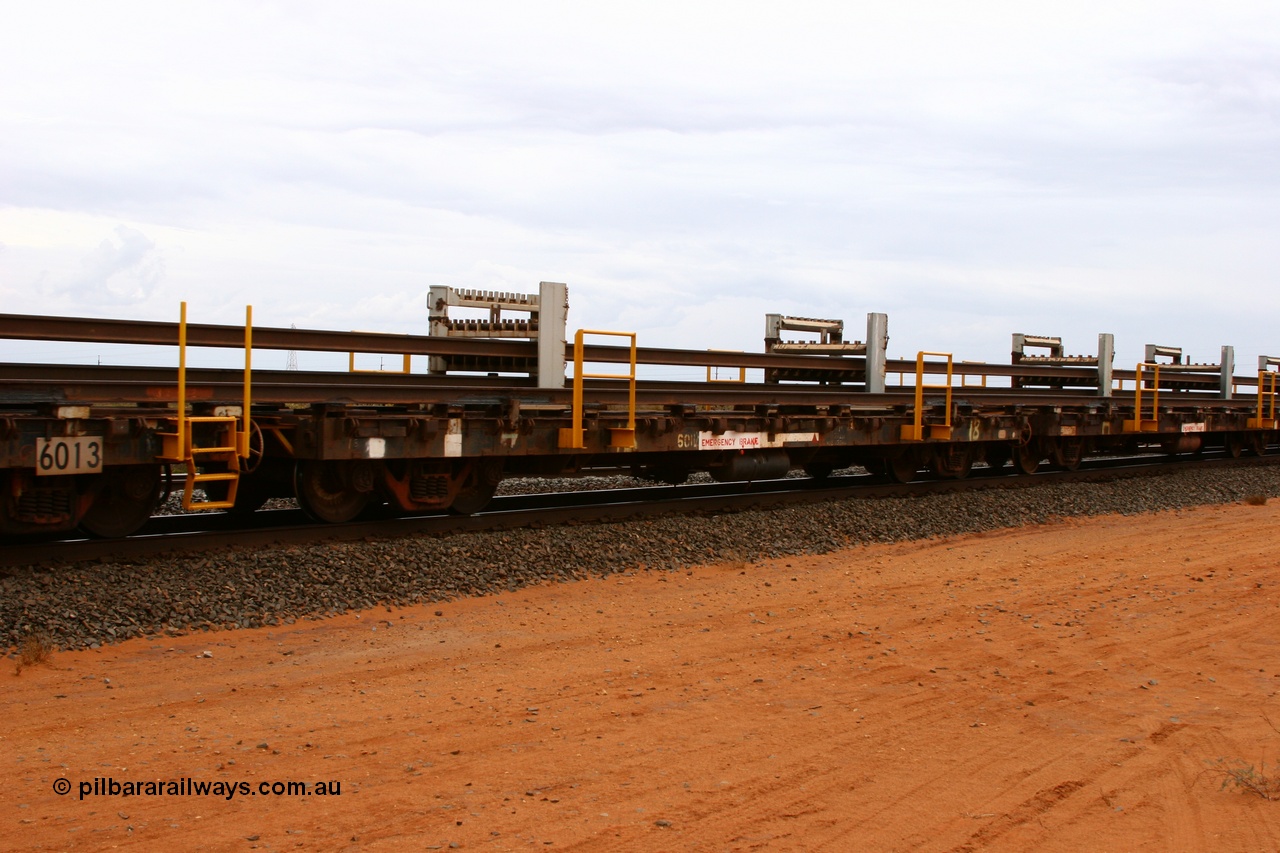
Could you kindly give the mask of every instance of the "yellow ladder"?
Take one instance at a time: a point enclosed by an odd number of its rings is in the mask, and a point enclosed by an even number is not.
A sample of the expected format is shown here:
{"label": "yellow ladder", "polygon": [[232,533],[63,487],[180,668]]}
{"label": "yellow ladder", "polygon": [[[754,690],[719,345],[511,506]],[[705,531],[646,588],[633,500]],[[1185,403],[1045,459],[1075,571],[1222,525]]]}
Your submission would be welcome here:
{"label": "yellow ladder", "polygon": [[[249,456],[251,389],[252,306],[246,308],[244,389],[241,416],[229,415],[193,416],[186,414],[186,350],[187,338],[186,303],[182,301],[180,310],[177,415],[174,419],[174,432],[159,433],[162,441],[161,460],[184,463],[187,470],[182,502],[183,511],[230,509],[235,505],[241,468],[240,460]],[[227,484],[226,495],[220,500],[194,501],[194,490],[202,484],[222,482]],[[211,425],[214,444],[201,446],[195,444],[194,425]],[[219,465],[223,470],[202,473],[201,466]]]}
{"label": "yellow ladder", "polygon": [[1275,371],[1268,370],[1266,364],[1262,364],[1258,372],[1258,393],[1257,416],[1248,419],[1247,425],[1249,429],[1276,429],[1280,422],[1276,416],[1276,405],[1277,379],[1280,375]]}
{"label": "yellow ladder", "polygon": [[[182,503],[184,511],[227,509],[234,507],[240,474],[238,428],[239,419],[234,416],[184,416],[179,419],[179,432],[161,434],[164,441],[166,458],[180,459],[185,462],[187,468]],[[194,501],[193,493],[196,488],[211,482],[227,482],[227,492],[222,500]],[[215,444],[208,446],[194,445],[193,428],[195,424],[215,424]],[[199,471],[201,467],[219,463],[226,469],[209,473]]]}
{"label": "yellow ladder", "polygon": [[[916,361],[914,423],[900,425],[900,441],[923,441],[927,432],[930,438],[938,440],[947,440],[951,438],[952,420],[952,398],[953,358],[951,353],[919,350]],[[945,411],[944,422],[940,424],[925,424],[923,395],[926,388],[937,390],[945,389]],[[926,355],[946,357],[946,384],[931,383],[924,383],[925,367],[925,359]]]}
{"label": "yellow ladder", "polygon": [[[636,448],[635,425],[636,395],[636,333],[598,330],[580,330],[575,334],[572,427],[559,429],[558,446],[562,449],[585,449],[584,411],[584,398],[583,379],[588,378],[623,379],[628,381],[629,394],[627,426],[610,428],[610,449],[632,449]],[[629,360],[629,373],[584,373],[584,335],[611,336],[629,338],[630,343]]]}
{"label": "yellow ladder", "polygon": [[[1143,362],[1136,365],[1135,386],[1134,419],[1124,419],[1122,426],[1123,432],[1155,432],[1159,430],[1159,409],[1158,405],[1160,376],[1160,364],[1152,362]],[[1149,370],[1151,374],[1150,385],[1150,417],[1143,417],[1143,395],[1144,385],[1148,384],[1144,375]]]}

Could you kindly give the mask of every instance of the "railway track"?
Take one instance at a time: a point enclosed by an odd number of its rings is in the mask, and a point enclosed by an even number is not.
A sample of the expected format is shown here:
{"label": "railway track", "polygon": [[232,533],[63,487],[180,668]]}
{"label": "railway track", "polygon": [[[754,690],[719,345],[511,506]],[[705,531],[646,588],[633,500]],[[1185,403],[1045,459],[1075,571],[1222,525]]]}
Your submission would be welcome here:
{"label": "railway track", "polygon": [[1280,455],[1232,459],[1224,454],[1206,453],[1196,457],[1171,461],[1161,455],[1088,460],[1076,471],[1053,470],[1018,476],[978,468],[970,478],[919,481],[906,484],[887,483],[870,475],[833,476],[824,480],[792,478],[745,483],[680,485],[514,495],[495,498],[484,512],[469,516],[431,514],[361,520],[339,524],[315,524],[298,509],[261,510],[251,514],[210,513],[156,516],[134,536],[114,540],[88,539],[7,540],[0,545],[0,567],[53,566],[93,560],[134,560],[158,556],[330,542],[354,541],[603,522],[682,513],[706,514],[844,499],[904,497],[996,489],[1022,489],[1058,483],[1092,482],[1165,475],[1180,471],[1280,465]]}

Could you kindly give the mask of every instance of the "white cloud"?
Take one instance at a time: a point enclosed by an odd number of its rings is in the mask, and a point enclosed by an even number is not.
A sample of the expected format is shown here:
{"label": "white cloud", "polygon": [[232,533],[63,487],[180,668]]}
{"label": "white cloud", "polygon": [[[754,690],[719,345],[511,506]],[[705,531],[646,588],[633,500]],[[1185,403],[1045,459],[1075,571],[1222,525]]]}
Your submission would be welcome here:
{"label": "white cloud", "polygon": [[1265,318],[1274,310],[1280,121],[1280,11],[1270,3],[852,4],[681,3],[263,4],[29,4],[14,10],[1,35],[0,145],[0,284],[7,310],[170,318],[183,298],[199,321],[236,322],[249,301],[262,324],[424,330],[423,295],[430,284],[530,290],[543,278],[570,283],[573,325],[634,325],[650,344],[758,349],[764,310],[842,317],[855,329],[869,310],[888,310],[895,347],[953,348],[960,357],[1006,359],[1009,331],[1058,332],[1088,348],[1106,330],[1139,351],[1145,335],[1210,350],[1225,342],[1280,351]]}
{"label": "white cloud", "polygon": [[155,289],[164,273],[164,263],[155,250],[155,243],[138,230],[120,224],[115,228],[113,235],[101,241],[96,249],[82,258],[79,272],[65,281],[50,283],[53,294],[81,299],[94,306],[103,303],[136,304],[146,300]]}

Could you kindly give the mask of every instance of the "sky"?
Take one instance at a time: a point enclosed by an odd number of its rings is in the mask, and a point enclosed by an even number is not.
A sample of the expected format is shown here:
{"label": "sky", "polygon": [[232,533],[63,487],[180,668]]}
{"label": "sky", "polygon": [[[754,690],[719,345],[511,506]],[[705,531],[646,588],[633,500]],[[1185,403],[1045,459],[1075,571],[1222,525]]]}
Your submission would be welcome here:
{"label": "sky", "polygon": [[[863,339],[867,312],[888,313],[891,358],[937,349],[961,359],[1008,363],[1011,332],[1063,336],[1068,353],[1096,354],[1098,332],[1115,333],[1117,367],[1140,361],[1144,343],[1181,346],[1193,362],[1218,362],[1221,344],[1234,344],[1239,373],[1252,373],[1258,354],[1280,354],[1280,287],[1280,5],[1273,2],[732,2],[198,2],[0,2],[0,312],[170,320],[186,299],[191,322],[240,323],[252,303],[256,325],[426,334],[430,285],[534,292],[542,279],[569,284],[569,326],[637,331],[640,345],[761,351],[765,312],[844,319],[849,339]],[[102,350],[0,343],[0,359],[29,361],[102,357]]]}

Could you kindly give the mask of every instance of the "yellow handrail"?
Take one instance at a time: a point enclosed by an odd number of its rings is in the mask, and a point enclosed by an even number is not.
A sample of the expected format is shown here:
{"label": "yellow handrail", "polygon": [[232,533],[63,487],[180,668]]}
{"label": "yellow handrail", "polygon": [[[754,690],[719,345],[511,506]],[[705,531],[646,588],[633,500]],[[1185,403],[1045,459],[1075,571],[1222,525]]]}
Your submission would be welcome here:
{"label": "yellow handrail", "polygon": [[[171,436],[173,442],[161,458],[173,461],[186,461],[189,456],[191,418],[186,415],[186,399],[187,303],[183,300],[180,304],[180,314],[178,332],[178,372],[175,433]],[[252,305],[246,307],[245,338],[245,364],[243,378],[242,427],[234,437],[234,444],[237,455],[244,460],[250,456],[249,446],[252,394]]]}
{"label": "yellow handrail", "polygon": [[178,417],[176,445],[179,453],[185,459],[185,453],[183,449],[186,445],[185,433],[186,423],[186,391],[185,387],[186,373],[186,359],[187,303],[183,300],[180,304],[179,347],[178,388],[177,413]]}
{"label": "yellow handrail", "polygon": [[[559,446],[564,449],[585,449],[585,439],[583,425],[583,382],[584,378],[627,379],[629,384],[629,403],[627,428],[611,428],[611,448],[635,447],[636,371],[636,333],[600,330],[579,329],[575,334],[574,347],[574,371],[572,409],[572,429],[560,431]],[[630,339],[629,373],[620,373],[584,373],[584,335],[592,335],[625,337]]]}
{"label": "yellow handrail", "polygon": [[[950,438],[952,419],[952,399],[953,359],[951,353],[931,351],[918,351],[916,365],[914,418],[913,424],[901,425],[900,434],[903,441],[920,441],[924,440],[923,405],[923,395],[925,388],[937,389],[945,387],[945,419],[943,424],[930,424],[930,438],[945,439]],[[935,384],[925,384],[924,379],[925,355],[946,357],[947,361],[946,381],[945,385]]]}
{"label": "yellow handrail", "polygon": [[[1158,430],[1159,423],[1158,408],[1160,364],[1153,362],[1137,363],[1135,376],[1134,403],[1134,419],[1123,421],[1123,431],[1128,432],[1153,432]],[[1144,385],[1144,374],[1149,367],[1151,371],[1151,418],[1143,419],[1142,400]]]}
{"label": "yellow handrail", "polygon": [[242,429],[239,434],[237,445],[239,449],[238,454],[241,459],[249,459],[249,442],[251,427],[251,381],[252,359],[252,306],[247,304],[246,309],[245,334],[245,356]]}
{"label": "yellow handrail", "polygon": [[372,374],[382,373],[399,374],[407,374],[411,373],[411,368],[412,354],[403,354],[403,363],[401,371],[380,369],[376,370],[361,369],[357,370],[355,366],[355,362],[356,352],[349,352],[349,373]]}
{"label": "yellow handrail", "polygon": [[[738,367],[738,379],[721,379],[713,375],[713,366],[707,364],[706,371],[706,383],[746,383],[746,367]],[[708,352],[721,352],[732,353],[743,352],[739,350],[708,350]]]}
{"label": "yellow handrail", "polygon": [[[969,382],[969,374],[961,374],[962,387],[979,387],[986,388],[988,384],[988,376],[985,372],[980,375],[980,382],[975,383],[971,386]],[[962,362],[962,364],[981,364],[981,362]]]}
{"label": "yellow handrail", "polygon": [[[1255,429],[1277,429],[1276,410],[1276,402],[1277,380],[1280,374],[1262,367],[1258,372],[1258,391],[1257,416],[1248,420],[1248,427]],[[1270,390],[1265,390],[1269,384]]]}
{"label": "yellow handrail", "polygon": [[713,377],[712,372],[713,366],[707,365],[707,382],[726,382],[732,384],[746,383],[746,368],[741,368],[737,369],[737,379],[722,379],[718,377]]}

